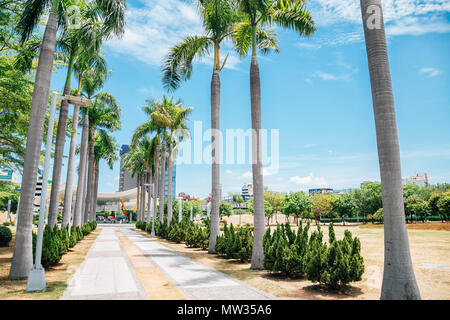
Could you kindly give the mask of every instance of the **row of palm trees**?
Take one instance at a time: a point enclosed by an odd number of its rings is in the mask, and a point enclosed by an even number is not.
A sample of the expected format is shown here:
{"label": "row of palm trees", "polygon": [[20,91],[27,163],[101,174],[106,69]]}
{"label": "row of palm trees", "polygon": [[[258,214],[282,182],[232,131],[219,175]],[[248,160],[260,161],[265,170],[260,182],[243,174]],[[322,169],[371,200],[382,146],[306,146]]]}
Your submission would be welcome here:
{"label": "row of palm trees", "polygon": [[[219,232],[220,174],[219,158],[220,143],[217,136],[220,125],[220,73],[227,59],[221,63],[220,56],[221,43],[231,39],[237,52],[243,56],[251,51],[250,78],[250,95],[253,136],[252,145],[254,200],[254,241],[251,265],[253,269],[261,269],[263,258],[262,238],[264,233],[264,204],[260,130],[261,126],[261,94],[258,52],[279,51],[277,35],[271,28],[275,26],[296,31],[301,36],[311,36],[316,28],[310,13],[306,9],[304,0],[198,0],[198,8],[203,22],[204,34],[188,37],[171,49],[163,66],[163,82],[167,89],[174,90],[191,77],[195,58],[205,56],[213,50],[214,59],[211,88],[212,168],[212,199],[210,253],[214,252],[215,242]],[[14,254],[10,272],[10,279],[25,279],[32,265],[31,240],[32,206],[43,133],[43,126],[56,44],[57,29],[61,29],[65,41],[61,48],[68,58],[68,74],[64,89],[64,95],[70,91],[70,78],[79,56],[96,51],[103,39],[123,34],[125,4],[124,0],[94,0],[82,5],[83,24],[75,30],[70,29],[65,18],[69,0],[28,0],[18,28],[23,40],[29,37],[46,8],[50,10],[40,49],[32,102],[23,176],[23,180],[28,182],[22,186]],[[416,299],[420,297],[411,262],[402,201],[400,161],[395,115],[381,4],[381,0],[360,0],[370,71],[385,215],[385,266],[383,279],[382,298],[391,299]],[[143,108],[149,114],[149,120],[137,129],[133,137],[132,147],[143,152],[132,160],[130,154],[129,167],[139,176],[139,216],[143,219],[145,208],[145,184],[154,185],[153,199],[157,200],[155,190],[160,190],[160,204],[164,204],[164,176],[168,146],[170,155],[176,143],[169,133],[175,129],[175,123],[169,120],[170,110],[181,110],[181,106],[171,109],[170,105],[178,105],[170,99],[164,98],[160,101],[153,101]],[[120,110],[114,100],[106,94],[96,94],[94,89],[88,96],[94,100],[92,107],[82,112],[84,129],[82,141],[89,140],[89,151],[86,143],[82,144],[80,154],[89,163],[86,196],[86,200],[80,205],[84,208],[84,222],[93,218],[99,157],[95,156],[96,131],[101,136],[100,126],[115,130],[121,125],[113,124]],[[62,153],[67,122],[68,106],[64,101],[61,107],[58,126],[50,210],[50,224],[56,223],[57,195],[61,172]],[[76,73],[82,86],[89,81],[82,66]],[[103,121],[106,115],[111,117],[112,122],[106,125]],[[155,134],[151,140],[144,141],[149,133]],[[153,200],[153,220],[156,212],[156,202]],[[160,216],[162,220],[164,207],[160,205]]]}
{"label": "row of palm trees", "polygon": [[[169,225],[173,217],[173,202],[172,187],[173,181],[172,177],[174,160],[177,155],[176,149],[179,142],[188,135],[187,124],[188,116],[193,111],[193,107],[184,107],[181,100],[176,101],[164,95],[160,100],[154,99],[148,101],[142,108],[148,117],[146,121],[136,128],[132,137],[131,150],[124,158],[124,166],[131,172],[133,176],[137,176],[138,185],[137,190],[137,220],[150,222],[151,217],[154,225],[157,208],[157,199],[159,193],[159,213],[160,221],[163,222],[164,216],[165,190],[165,178],[166,166],[168,171],[167,202],[167,216]],[[147,208],[147,215],[144,214]]]}
{"label": "row of palm trees", "polygon": [[[277,34],[270,28],[275,26],[296,31],[299,35],[308,37],[317,30],[310,13],[305,6],[307,0],[197,0],[199,11],[205,34],[188,37],[170,49],[163,66],[163,83],[168,90],[175,90],[192,75],[194,59],[206,56],[213,50],[214,60],[211,84],[212,200],[211,223],[211,233],[208,252],[213,254],[219,232],[220,172],[219,158],[220,142],[218,138],[220,127],[220,72],[226,62],[220,63],[220,45],[227,40],[231,40],[236,51],[243,57],[251,51],[250,78],[250,94],[252,130],[252,163],[254,198],[254,239],[251,265],[251,269],[263,269],[263,254],[262,239],[265,231],[264,216],[264,193],[260,128],[261,130],[261,98],[260,75],[258,60],[258,50],[262,53],[279,52]],[[385,212],[385,264],[381,299],[420,299],[420,294],[413,271],[405,222],[402,195],[400,160],[395,114],[385,36],[381,0],[360,0],[370,71],[383,195],[383,205]]]}
{"label": "row of palm trees", "polygon": [[[110,150],[117,149],[111,137],[107,137],[106,131],[100,131],[96,135],[96,130],[101,127],[113,130],[120,128],[120,108],[112,95],[96,92],[102,87],[108,73],[104,59],[101,53],[101,47],[103,42],[113,36],[121,36],[124,30],[125,0],[95,0],[87,2],[75,2],[80,10],[78,25],[71,25],[67,16],[67,8],[74,3],[69,0],[27,0],[24,11],[16,28],[23,42],[29,37],[48,9],[48,19],[40,46],[36,46],[36,56],[39,57],[32,100],[22,182],[21,200],[19,205],[16,238],[9,278],[13,280],[27,278],[33,262],[32,247],[32,210],[43,135],[43,126],[45,118],[54,58],[63,58],[67,63],[67,75],[62,95],[71,93],[71,80],[73,72],[78,79],[78,88],[74,95],[84,95],[93,100],[92,106],[81,109],[81,115],[83,127],[77,195],[74,222],[77,226],[94,219],[95,215],[94,201],[96,196],[95,185],[98,180],[98,162],[100,158],[105,158],[112,163],[113,156]],[[49,212],[49,225],[54,226],[57,221],[62,162],[68,120],[69,106],[67,100],[63,100],[60,107],[55,149]],[[71,141],[66,189],[66,205],[63,215],[63,227],[70,222],[72,188],[76,134],[78,122],[79,107],[75,106],[70,133]],[[87,165],[88,175],[86,182],[84,177]]]}
{"label": "row of palm trees", "polygon": [[270,28],[276,26],[296,31],[300,36],[309,36],[313,34],[316,28],[310,13],[306,10],[304,1],[274,0],[259,1],[255,0],[198,0],[198,6],[204,29],[204,35],[190,36],[171,48],[164,63],[163,70],[163,82],[166,88],[170,90],[177,89],[183,80],[187,80],[191,77],[194,58],[201,58],[213,50],[214,58],[213,72],[211,81],[212,177],[211,232],[208,253],[214,253],[217,236],[219,235],[219,207],[221,194],[220,185],[220,143],[219,139],[220,121],[220,78],[219,74],[226,62],[220,63],[220,46],[224,41],[231,40],[237,52],[243,57],[251,51],[250,78],[251,116],[252,122],[252,143],[254,206],[254,241],[251,264],[251,269],[263,269],[263,250],[262,239],[265,231],[264,212],[264,191],[262,169],[261,117],[261,95],[259,66],[257,56],[259,51],[264,54],[273,51],[279,52],[277,33]]}

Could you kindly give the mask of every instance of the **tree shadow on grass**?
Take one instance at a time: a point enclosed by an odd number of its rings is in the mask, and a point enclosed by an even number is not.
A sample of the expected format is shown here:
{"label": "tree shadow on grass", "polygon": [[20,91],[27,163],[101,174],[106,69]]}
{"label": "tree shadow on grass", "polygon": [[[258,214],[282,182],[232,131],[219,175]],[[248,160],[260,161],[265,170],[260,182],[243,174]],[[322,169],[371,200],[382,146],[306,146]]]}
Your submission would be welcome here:
{"label": "tree shadow on grass", "polygon": [[262,277],[269,280],[280,281],[291,281],[293,282],[301,280],[306,280],[306,276],[304,275],[298,274],[296,275],[292,275],[288,277],[280,273],[269,272],[262,275]]}
{"label": "tree shadow on grass", "polygon": [[306,286],[301,289],[307,294],[307,295],[314,299],[324,299],[324,296],[330,298],[337,299],[356,298],[364,293],[361,288],[348,285],[340,288],[331,288],[324,285],[318,284],[313,285]]}

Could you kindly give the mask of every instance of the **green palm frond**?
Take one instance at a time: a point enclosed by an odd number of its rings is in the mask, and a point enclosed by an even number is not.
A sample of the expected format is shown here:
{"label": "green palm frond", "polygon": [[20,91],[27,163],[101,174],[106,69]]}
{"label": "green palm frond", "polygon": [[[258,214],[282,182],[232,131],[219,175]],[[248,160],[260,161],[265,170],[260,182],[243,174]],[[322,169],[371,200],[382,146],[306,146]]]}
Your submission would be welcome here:
{"label": "green palm frond", "polygon": [[202,58],[209,53],[214,43],[209,37],[199,36],[191,36],[184,39],[182,42],[171,48],[164,62],[162,71],[163,73],[163,77],[162,81],[164,86],[167,90],[176,90],[180,85],[181,81],[186,81],[191,77],[193,66],[193,62],[195,58]]}
{"label": "green palm frond", "polygon": [[297,0],[298,1],[278,0],[274,6],[269,9],[268,14],[265,14],[261,21],[263,23],[276,24],[284,28],[297,31],[301,35],[308,37],[314,33],[317,29],[315,25],[310,12],[305,7],[305,1]]}
{"label": "green palm frond", "polygon": [[232,38],[234,43],[234,47],[238,54],[242,57],[248,53],[252,46],[252,27],[251,22],[248,20],[239,23],[235,25],[233,32]]}
{"label": "green palm frond", "polygon": [[160,126],[156,123],[151,120],[150,120],[138,126],[135,130],[133,134],[132,140],[132,144],[136,144],[139,139],[147,135],[148,134],[156,132],[160,130]]}
{"label": "green palm frond", "polygon": [[[247,21],[244,21],[236,25],[233,34],[232,38],[234,43],[234,47],[241,57],[241,58],[248,54],[252,47],[252,27],[251,23],[247,18]],[[257,47],[261,52],[265,54],[271,51],[280,52],[277,38],[278,34],[272,30],[267,29],[263,29],[259,27],[256,31],[256,43]]]}
{"label": "green palm frond", "polygon": [[17,32],[21,38],[21,42],[23,43],[29,38],[32,33],[34,29],[38,24],[41,16],[46,8],[50,5],[50,0],[27,0],[25,4],[24,10],[16,27]]}

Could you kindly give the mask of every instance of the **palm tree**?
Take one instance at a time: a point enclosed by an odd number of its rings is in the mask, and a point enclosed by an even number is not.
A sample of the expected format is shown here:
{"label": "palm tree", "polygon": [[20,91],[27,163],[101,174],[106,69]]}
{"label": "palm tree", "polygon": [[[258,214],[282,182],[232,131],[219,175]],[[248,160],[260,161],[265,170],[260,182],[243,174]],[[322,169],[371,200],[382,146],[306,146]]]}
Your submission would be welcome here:
{"label": "palm tree", "polygon": [[[91,106],[82,110],[82,115],[88,114],[89,120],[89,145],[88,168],[88,182],[86,200],[87,201],[84,214],[85,217],[84,222],[95,220],[95,208],[94,197],[95,167],[96,165],[94,148],[95,140],[95,134],[97,127],[115,131],[121,128],[120,119],[121,112],[116,100],[111,94],[104,92],[95,95]],[[83,91],[87,94],[87,98],[91,98],[94,92],[92,92],[94,80],[98,75],[86,74],[83,83]]]}
{"label": "palm tree", "polygon": [[252,48],[250,72],[251,109],[252,127],[252,162],[254,201],[254,242],[251,263],[251,269],[263,269],[263,249],[262,240],[265,230],[264,197],[264,190],[262,169],[261,120],[261,99],[260,76],[257,58],[257,52],[258,46],[262,52],[266,52],[272,48],[278,50],[277,44],[272,31],[261,30],[260,26],[267,26],[276,25],[297,31],[301,35],[310,36],[316,29],[310,14],[305,8],[303,0],[238,0],[239,11],[242,15],[242,22],[237,24],[233,37],[237,51],[243,56]]}
{"label": "palm tree", "polygon": [[133,146],[128,154],[124,157],[124,165],[131,173],[133,177],[137,175],[137,179],[138,183],[137,188],[137,221],[142,221],[142,215],[141,211],[142,205],[141,206],[143,190],[142,189],[142,176],[146,169],[145,164],[145,155],[146,151],[139,142],[135,141],[132,145]]}
{"label": "palm tree", "polygon": [[[160,101],[153,99],[152,100],[148,100],[146,104],[142,106],[142,110],[145,112],[148,117],[147,121],[137,127],[133,135],[132,140],[132,145],[136,144],[138,140],[150,133],[156,133],[156,143],[154,155],[154,170],[153,168],[154,176],[154,184],[152,192],[154,194],[150,197],[154,198],[152,211],[153,213],[153,222],[156,214],[157,204],[156,198],[159,185],[159,161],[160,143],[161,131],[162,129],[160,125],[154,121],[153,122],[151,115],[158,107],[159,109]],[[154,233],[151,234],[154,235]]]}
{"label": "palm tree", "polygon": [[[75,104],[72,121],[72,133],[71,138],[66,182],[64,203],[65,203],[62,219],[62,225],[64,226],[68,224],[70,219],[72,208],[72,199],[73,179],[74,173],[75,153],[77,130],[80,106]],[[77,95],[79,96],[81,92],[82,78],[84,73],[90,68],[95,68],[95,71],[100,74],[107,74],[106,63],[103,57],[99,54],[99,50],[95,50],[93,51],[84,51],[79,53],[76,57],[76,61],[73,65],[73,71],[78,77],[78,86]]]}
{"label": "palm tree", "polygon": [[173,162],[171,158],[172,156],[174,142],[172,137],[176,129],[187,129],[184,122],[187,116],[192,110],[192,108],[182,108],[182,101],[180,100],[176,102],[172,99],[164,95],[159,103],[155,107],[151,115],[152,120],[162,129],[163,135],[163,139],[161,155],[161,172],[160,195],[160,221],[163,222],[165,189],[165,177],[167,156],[166,149],[168,144],[169,148],[169,155],[168,164],[169,168],[168,173],[168,221],[170,222],[172,215],[172,192],[171,188],[172,184],[172,172]]}
{"label": "palm tree", "polygon": [[[151,201],[151,189],[150,189],[152,178],[152,166],[154,159],[156,148],[156,136],[152,139],[147,136],[145,136],[132,144],[131,149],[137,149],[141,150],[139,155],[144,158],[138,161],[143,161],[143,170],[142,175],[145,179],[144,178],[144,182],[148,176],[148,182],[147,180],[148,188],[147,199],[148,213],[145,221],[148,222],[150,221]],[[145,210],[145,192],[142,192],[140,198],[140,206],[141,220],[144,220]],[[143,191],[147,189],[144,183]]]}
{"label": "palm tree", "polygon": [[219,226],[220,220],[219,215],[220,191],[220,142],[219,138],[220,132],[220,78],[219,73],[222,69],[226,61],[226,57],[222,67],[220,61],[220,46],[222,42],[230,38],[234,24],[239,20],[235,10],[235,0],[199,0],[198,5],[205,32],[205,34],[200,36],[191,36],[186,38],[182,42],[171,48],[165,61],[163,71],[163,82],[166,88],[174,90],[178,88],[182,80],[187,80],[191,77],[194,59],[203,57],[208,54],[213,50],[214,58],[213,71],[211,83],[211,125],[212,135],[211,139],[212,147],[212,202],[211,231],[208,252],[214,254],[216,239],[219,234]]}
{"label": "palm tree", "polygon": [[421,299],[420,292],[415,277],[410,254],[408,237],[405,220],[401,174],[400,156],[393,95],[392,90],[382,10],[381,0],[361,0],[361,6],[371,83],[372,87],[373,107],[375,119],[379,161],[382,187],[382,198],[384,214],[384,243],[385,247],[383,280],[381,294],[381,299]]}
{"label": "palm tree", "polygon": [[[17,223],[16,239],[14,247],[14,252],[9,275],[9,279],[14,280],[26,279],[33,264],[32,247],[32,204],[34,197],[40,153],[43,135],[43,129],[50,86],[51,76],[56,39],[58,11],[58,1],[53,1],[44,34],[37,67],[30,114],[30,118],[24,162],[23,179],[28,182],[22,186],[20,204],[18,210],[18,217],[20,217]],[[34,12],[42,13],[43,9],[39,3],[40,1],[30,1],[26,3],[23,14],[19,22],[18,30],[22,37],[22,44],[30,35],[34,27],[38,22],[40,14],[36,17]]]}
{"label": "palm tree", "polygon": [[[35,83],[32,100],[26,150],[24,161],[23,179],[28,182],[23,187],[21,193],[21,201],[19,209],[20,218],[17,225],[16,239],[9,277],[11,280],[26,279],[32,266],[32,203],[34,196],[40,152],[42,142],[44,118],[48,99],[56,40],[57,28],[65,29],[65,0],[27,0],[21,17],[16,29],[21,36],[22,43],[27,40],[39,23],[46,7],[50,9],[39,55],[39,60],[36,72]],[[123,19],[119,19],[125,10],[125,4],[123,0],[93,0],[97,7],[97,17],[105,22],[105,32],[110,31],[110,33],[119,34],[123,32],[124,23]]]}
{"label": "palm tree", "polygon": [[99,174],[100,160],[103,159],[112,171],[114,163],[118,159],[117,152],[119,150],[119,146],[116,143],[115,139],[109,135],[107,131],[103,129],[99,129],[96,134],[94,148],[94,156],[97,164],[95,168],[96,171],[95,176],[94,202],[95,205],[97,202],[98,186]]}
{"label": "palm tree", "polygon": [[[169,149],[168,158],[168,203],[167,207],[168,217],[168,222],[169,226],[173,215],[172,203],[173,201],[172,189],[173,181],[173,167],[174,159],[176,159],[176,151],[174,154],[174,149],[177,145],[180,139],[188,135],[187,127],[186,123],[188,115],[192,112],[193,108],[191,107],[182,107],[182,101],[180,100],[175,104],[170,105],[168,109],[169,117],[170,122],[168,127],[170,134],[168,140]],[[181,135],[174,136],[178,129]]]}
{"label": "palm tree", "polygon": [[[70,28],[56,45],[68,56],[68,65],[66,78],[63,93],[64,96],[70,94],[71,77],[74,64],[78,55],[81,51],[85,53],[98,51],[104,38],[108,38],[115,29],[107,28],[107,23],[118,23],[123,25],[124,15],[124,10],[120,5],[113,8],[106,7],[100,7],[98,3],[93,2],[91,3],[84,3],[79,7],[81,12],[80,16],[82,20],[80,28]],[[59,185],[61,176],[62,162],[65,140],[69,108],[68,101],[64,99],[61,104],[58,123],[54,157],[54,162],[52,178],[52,188],[50,197],[49,214],[49,224],[53,227],[57,221],[57,215],[59,204]],[[68,202],[69,206],[64,208],[63,225],[67,224],[70,218],[71,201]],[[105,10],[103,19],[96,19],[101,10]],[[115,21],[110,18],[111,13],[118,15],[114,18],[121,21]],[[123,33],[123,29],[117,29],[118,34]],[[74,115],[79,107],[75,106]]]}
{"label": "palm tree", "polygon": [[[83,124],[80,159],[78,177],[76,200],[76,204],[74,210],[74,226],[81,226],[83,222],[83,207],[86,182],[87,151],[88,143],[89,118],[86,113],[82,120]],[[85,55],[79,55],[74,65],[74,71],[78,79],[78,88],[77,97],[81,94],[83,76],[87,73],[92,73],[98,75],[104,76],[104,78],[100,78],[96,85],[102,87],[108,73],[105,60],[98,50],[93,55],[89,54]],[[74,157],[73,158],[70,153],[69,162],[69,167],[74,161]],[[71,202],[73,200],[65,198],[65,203]],[[65,195],[72,194],[66,189]],[[74,141],[74,139],[72,135],[71,148]],[[75,121],[75,116],[73,122]]]}

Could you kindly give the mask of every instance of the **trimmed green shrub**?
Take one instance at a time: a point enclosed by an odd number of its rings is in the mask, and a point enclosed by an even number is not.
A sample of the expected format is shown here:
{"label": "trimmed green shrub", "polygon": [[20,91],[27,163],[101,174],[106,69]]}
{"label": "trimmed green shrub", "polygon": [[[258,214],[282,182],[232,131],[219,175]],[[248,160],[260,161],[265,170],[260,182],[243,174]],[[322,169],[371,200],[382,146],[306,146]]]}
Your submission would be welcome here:
{"label": "trimmed green shrub", "polygon": [[278,224],[272,236],[269,228],[267,230],[263,238],[264,257],[263,262],[264,268],[273,272],[278,272],[285,276],[292,276],[304,273],[303,260],[307,250],[308,238],[309,222],[304,229],[302,225],[301,221],[297,233],[293,231],[288,223],[282,225]]}
{"label": "trimmed green shrub", "polygon": [[191,221],[187,222],[184,228],[185,232],[185,242],[186,246],[196,248],[201,248],[204,250],[208,249],[210,233],[210,228],[209,219],[204,220],[204,221],[204,227],[198,224]]}
{"label": "trimmed green shrub", "polygon": [[217,237],[215,249],[216,253],[224,255],[226,258],[233,259],[239,259],[243,262],[248,262],[251,258],[252,251],[253,245],[253,237],[251,229],[248,227],[242,227],[236,232],[232,223],[229,229],[225,223],[224,228],[224,232],[222,236]]}
{"label": "trimmed green shrub", "polygon": [[185,234],[182,228],[178,222],[179,221],[173,220],[172,220],[169,227],[169,230],[167,239],[176,243],[180,243],[183,241],[184,241]]}
{"label": "trimmed green shrub", "polygon": [[9,246],[9,242],[10,242],[12,238],[12,234],[11,230],[8,227],[4,226],[0,226],[0,247],[5,247]]}
{"label": "trimmed green shrub", "polygon": [[11,222],[7,221],[3,223],[3,226],[7,226],[5,227],[12,225]]}
{"label": "trimmed green shrub", "polygon": [[149,233],[151,233],[152,229],[153,222],[151,220],[147,225],[145,230]]}
{"label": "trimmed green shrub", "polygon": [[318,282],[326,285],[332,288],[336,288],[347,285],[348,283],[361,280],[364,272],[364,260],[360,253],[361,246],[360,241],[357,237],[353,239],[350,231],[345,230],[343,240],[335,240],[333,224],[329,224],[329,230],[330,238],[329,243],[329,247],[322,242],[322,233],[319,225],[318,232],[314,231],[311,237],[310,242],[305,260],[305,270],[308,279],[314,282]]}

